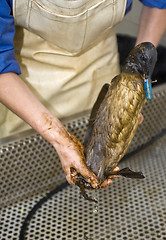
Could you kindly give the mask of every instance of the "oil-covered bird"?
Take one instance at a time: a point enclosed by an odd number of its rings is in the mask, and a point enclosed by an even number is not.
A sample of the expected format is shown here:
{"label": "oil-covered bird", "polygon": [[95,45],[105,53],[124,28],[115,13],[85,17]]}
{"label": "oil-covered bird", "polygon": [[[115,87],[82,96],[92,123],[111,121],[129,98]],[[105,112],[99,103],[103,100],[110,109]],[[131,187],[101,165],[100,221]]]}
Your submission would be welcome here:
{"label": "oil-covered bird", "polygon": [[[145,42],[136,46],[129,54],[122,68],[122,72],[114,78],[112,80],[110,84],[104,85],[92,110],[89,123],[89,128],[85,140],[85,148],[86,164],[97,176],[101,183],[110,175],[113,174],[114,169],[126,152],[133,138],[137,128],[141,111],[146,99],[151,98],[149,91],[150,84],[147,89],[143,82],[149,83],[157,58],[157,51],[151,42]],[[119,174],[131,177],[141,178],[141,173],[135,173],[126,169],[124,170],[120,170]],[[89,186],[79,177],[76,182],[77,185],[84,187]]]}

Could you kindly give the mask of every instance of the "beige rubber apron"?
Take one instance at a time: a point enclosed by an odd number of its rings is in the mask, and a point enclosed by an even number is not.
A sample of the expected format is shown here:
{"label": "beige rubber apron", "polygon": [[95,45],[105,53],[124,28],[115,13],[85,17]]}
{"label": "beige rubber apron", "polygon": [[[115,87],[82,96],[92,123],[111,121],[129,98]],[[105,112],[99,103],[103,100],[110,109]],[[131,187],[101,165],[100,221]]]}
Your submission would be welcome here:
{"label": "beige rubber apron", "polygon": [[[16,34],[14,43],[15,45],[16,56],[21,68],[22,73],[21,77],[28,85],[44,105],[56,116],[60,118],[74,114],[91,108],[101,88],[105,82],[109,82],[119,71],[117,47],[116,38],[113,27],[122,20],[125,12],[126,4],[126,0],[13,0],[13,12],[16,25]],[[3,106],[2,108],[0,132],[1,137],[13,134],[29,128],[29,126]]]}

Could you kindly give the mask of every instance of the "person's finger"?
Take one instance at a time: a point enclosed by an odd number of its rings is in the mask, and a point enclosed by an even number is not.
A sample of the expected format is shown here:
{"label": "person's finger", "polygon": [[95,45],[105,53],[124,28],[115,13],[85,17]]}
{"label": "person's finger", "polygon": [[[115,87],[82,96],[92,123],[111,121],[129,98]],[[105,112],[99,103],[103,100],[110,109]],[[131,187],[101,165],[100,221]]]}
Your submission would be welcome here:
{"label": "person's finger", "polygon": [[108,179],[112,179],[120,177],[120,175],[112,175],[108,177]]}
{"label": "person's finger", "polygon": [[111,184],[112,182],[113,181],[109,178],[103,182],[100,186],[100,188],[104,188]]}
{"label": "person's finger", "polygon": [[115,172],[115,173],[119,171],[120,169],[121,168],[118,167],[114,168],[113,172]]}
{"label": "person's finger", "polygon": [[90,183],[93,188],[97,188],[99,184],[99,181],[97,177],[93,172],[89,170],[85,163],[82,162],[81,166],[78,168],[77,169],[77,170],[85,179],[88,183]]}
{"label": "person's finger", "polygon": [[139,125],[144,121],[144,117],[142,113],[141,113],[139,117]]}
{"label": "person's finger", "polygon": [[85,179],[88,183],[90,183],[93,188],[96,189],[99,185],[99,181],[96,176],[95,174],[88,170],[89,171],[85,171],[81,173],[80,173]]}
{"label": "person's finger", "polygon": [[74,179],[73,181],[74,177],[73,179],[69,173],[66,174],[66,179],[69,184],[75,184]]}

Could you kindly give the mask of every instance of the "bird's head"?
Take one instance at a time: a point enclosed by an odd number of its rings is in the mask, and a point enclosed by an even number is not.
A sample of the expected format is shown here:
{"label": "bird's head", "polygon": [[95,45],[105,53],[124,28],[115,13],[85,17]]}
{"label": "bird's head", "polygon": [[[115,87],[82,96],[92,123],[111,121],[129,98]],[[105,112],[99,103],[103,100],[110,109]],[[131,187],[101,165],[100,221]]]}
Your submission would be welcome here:
{"label": "bird's head", "polygon": [[131,50],[128,56],[125,61],[125,63],[122,69],[122,71],[127,72],[139,73],[144,79],[148,79],[151,78],[157,59],[157,51],[154,45],[150,42],[143,42]]}

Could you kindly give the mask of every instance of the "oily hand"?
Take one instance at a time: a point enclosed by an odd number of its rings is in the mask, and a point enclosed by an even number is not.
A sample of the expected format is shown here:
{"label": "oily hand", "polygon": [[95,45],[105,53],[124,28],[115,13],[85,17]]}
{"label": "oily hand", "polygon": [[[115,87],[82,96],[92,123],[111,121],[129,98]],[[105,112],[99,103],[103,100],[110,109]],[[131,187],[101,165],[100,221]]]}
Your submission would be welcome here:
{"label": "oily hand", "polygon": [[78,173],[82,175],[86,180],[89,184],[90,183],[93,188],[97,188],[97,187],[99,184],[99,182],[96,176],[93,172],[89,170],[85,163],[84,148],[83,146],[76,137],[72,135],[68,132],[66,132],[65,145],[64,145],[60,148],[57,151],[61,161],[63,169],[65,173],[67,181],[71,184],[74,184],[75,182],[75,178]]}
{"label": "oily hand", "polygon": [[58,119],[46,112],[44,112],[41,121],[43,125],[42,129],[45,129],[41,131],[40,132],[40,133],[55,149],[61,161],[62,167],[65,173],[67,181],[68,181],[70,185],[75,183],[75,177],[78,173],[81,174],[92,187],[95,188],[98,186],[99,182],[96,176],[93,172],[88,169],[85,163],[84,148],[83,146],[76,137],[70,134],[62,123]]}

